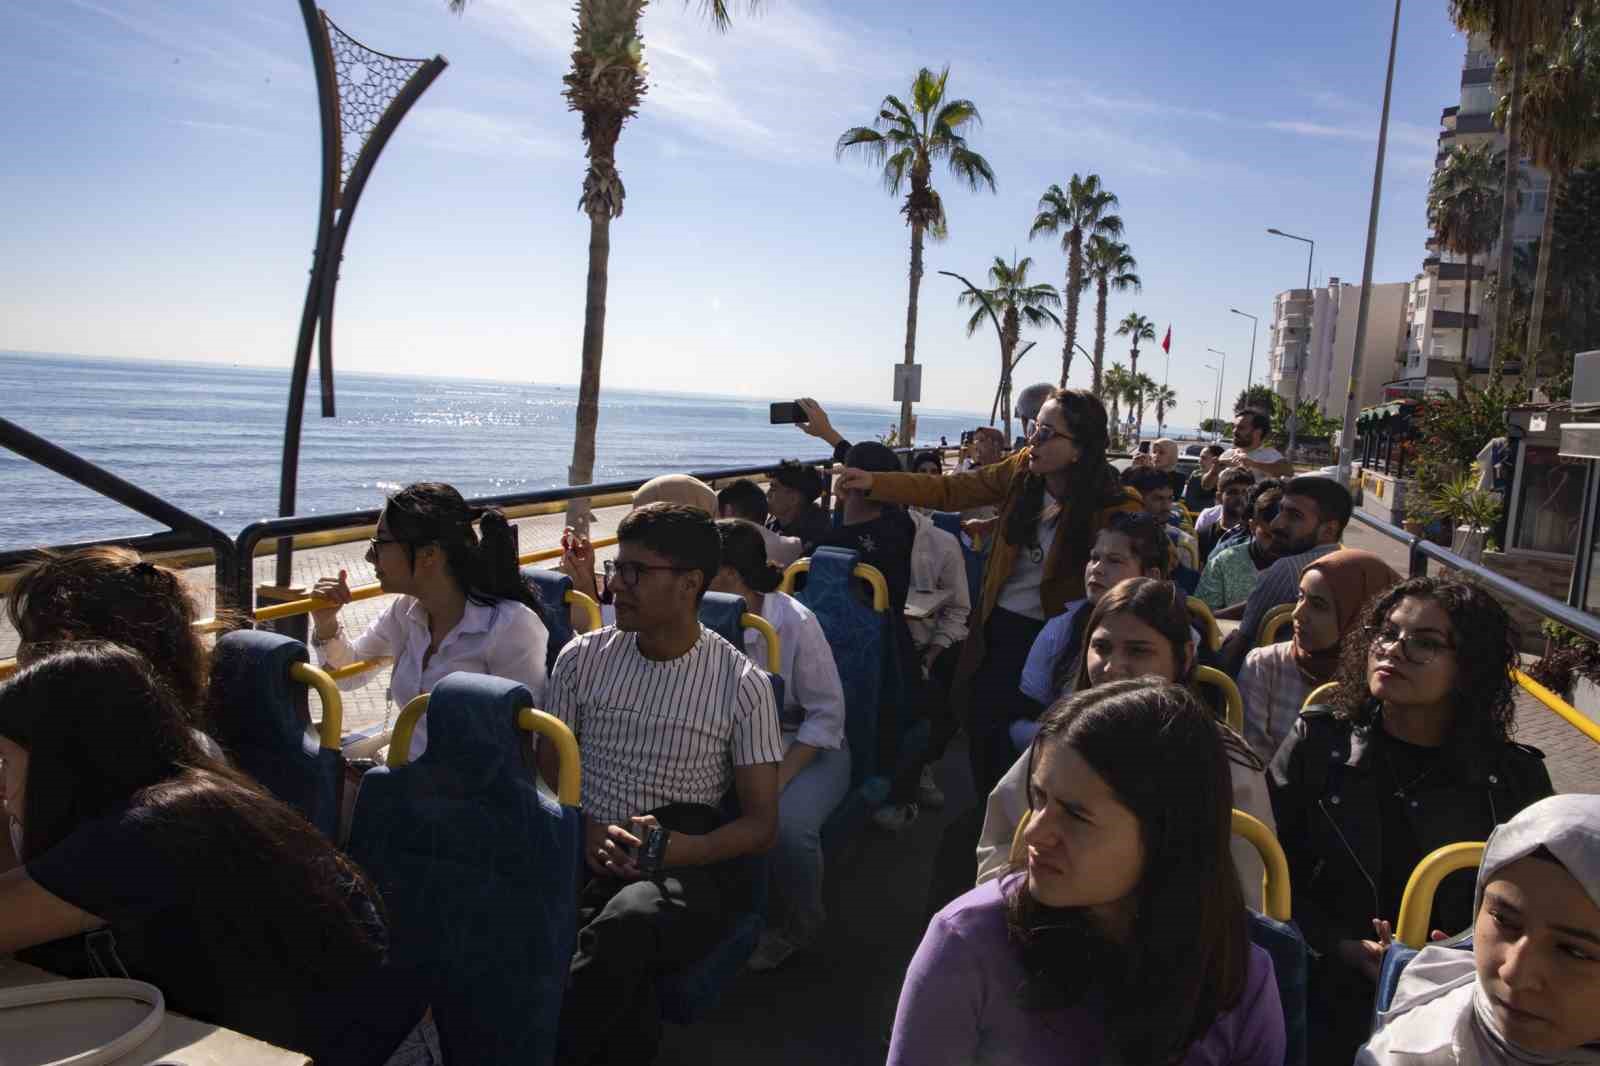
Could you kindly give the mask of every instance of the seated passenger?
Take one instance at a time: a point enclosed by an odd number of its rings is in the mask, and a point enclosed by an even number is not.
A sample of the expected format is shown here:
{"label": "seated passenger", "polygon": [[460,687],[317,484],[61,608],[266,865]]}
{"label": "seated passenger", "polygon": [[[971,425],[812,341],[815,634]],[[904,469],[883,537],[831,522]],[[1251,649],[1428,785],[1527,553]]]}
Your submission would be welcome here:
{"label": "seated passenger", "polygon": [[832,527],[830,515],[818,502],[827,486],[824,476],[817,468],[786,460],[772,476],[767,495],[767,502],[770,513],[766,528],[782,535],[797,538],[802,542],[802,556],[809,554],[816,544]]}
{"label": "seated passenger", "polygon": [[1026,769],[1029,818],[1022,865],[958,898],[934,917],[905,975],[893,1029],[888,1066],[934,1066],[998,1062],[1026,1066],[1105,1062],[1281,1066],[1286,1046],[1284,1020],[1270,957],[1249,940],[1248,919],[1230,853],[1229,762],[1211,714],[1187,690],[1145,679],[1113,683],[1080,692],[1051,709],[1030,751]]}
{"label": "seated passenger", "polygon": [[1300,575],[1310,562],[1336,549],[1353,510],[1350,494],[1343,484],[1326,477],[1311,475],[1294,478],[1285,485],[1277,516],[1270,526],[1276,560],[1258,579],[1245,604],[1226,607],[1217,617],[1241,618],[1240,626],[1226,638],[1220,656],[1225,672],[1235,676],[1246,652],[1254,645],[1261,618],[1275,606],[1295,602]]}
{"label": "seated passenger", "polygon": [[1195,537],[1170,522],[1174,516],[1171,483],[1165,472],[1148,466],[1130,469],[1131,475],[1124,481],[1141,494],[1145,512],[1164,526],[1166,534],[1174,546],[1187,549],[1188,554],[1180,553],[1171,574],[1171,579],[1182,587],[1186,594],[1192,594],[1199,581],[1200,573],[1188,565],[1189,558],[1198,559],[1198,545]]}
{"label": "seated passenger", "polygon": [[[1102,596],[1089,615],[1084,643],[1074,663],[1073,692],[1113,681],[1153,676],[1177,684],[1187,683],[1195,665],[1197,637],[1180,590],[1169,582],[1139,577],[1125,579]],[[1027,765],[1029,753],[1025,750],[989,795],[976,854],[979,884],[1003,872],[1015,829],[1027,807]],[[1239,736],[1220,719],[1215,722],[1228,756],[1232,787],[1232,806],[1251,814],[1270,828],[1274,821],[1264,773],[1265,765]],[[1259,894],[1263,872],[1259,855],[1247,841],[1235,838],[1230,845],[1246,898],[1254,904]]]}
{"label": "seated passenger", "polygon": [[[366,555],[385,594],[399,594],[360,635],[351,640],[339,623],[339,612],[352,599],[346,572],[316,581],[312,595],[337,605],[313,611],[312,647],[319,663],[335,669],[361,660],[392,656],[394,663],[387,698],[397,710],[453,671],[467,671],[505,678],[525,685],[538,706],[545,688],[548,634],[538,599],[520,577],[514,531],[499,510],[471,508],[451,485],[418,482],[388,498]],[[426,714],[417,723],[408,757],[414,760],[426,749]],[[360,676],[341,682],[341,687],[359,687],[365,681]],[[482,540],[472,527],[480,522]]]}
{"label": "seated passenger", "polygon": [[[660,1025],[652,993],[657,975],[698,961],[724,936],[729,917],[751,907],[745,864],[732,861],[768,850],[777,839],[782,736],[771,684],[756,664],[698,621],[699,600],[719,571],[720,539],[711,517],[696,508],[657,503],[630,513],[620,524],[614,591],[618,623],[576,637],[561,651],[551,678],[544,708],[567,724],[579,741],[588,882],[580,898],[580,932],[563,1005],[559,1061],[570,1063],[649,1062],[655,1057]],[[552,744],[539,745],[539,765],[547,785],[558,786],[558,768]],[[729,817],[723,805],[734,792],[738,813]]]}
{"label": "seated passenger", "polygon": [[1210,554],[1224,536],[1242,526],[1247,516],[1246,505],[1250,489],[1255,484],[1255,477],[1248,470],[1232,468],[1219,477],[1218,503],[1200,512],[1195,522],[1195,530],[1200,552],[1199,560],[1203,568]]}
{"label": "seated passenger", "polygon": [[1122,472],[1123,484],[1131,484],[1141,471],[1151,469],[1159,471],[1165,475],[1171,488],[1173,501],[1177,500],[1185,489],[1187,479],[1177,471],[1179,448],[1177,442],[1166,438],[1159,438],[1152,443],[1148,452],[1142,452],[1134,454],[1129,467]]}
{"label": "seated passenger", "polygon": [[[725,519],[716,524],[721,540],[721,564],[711,590],[743,596],[750,611],[769,621],[778,633],[785,698],[779,714],[783,732],[783,759],[779,769],[779,828],[771,862],[771,882],[775,903],[772,918],[749,964],[752,970],[771,970],[814,940],[825,924],[820,828],[850,788],[851,759],[845,744],[846,703],[834,657],[820,623],[809,609],[777,589],[782,573],[767,562],[761,528],[745,520]],[[763,666],[767,664],[766,642],[762,634],[751,628],[743,633],[746,657]]]}
{"label": "seated passenger", "polygon": [[911,465],[911,472],[920,474],[937,475],[942,475],[944,471],[943,460],[939,451],[927,450],[915,453]]}
{"label": "seated passenger", "polygon": [[1381,1014],[1376,1032],[1357,1057],[1357,1066],[1395,1066],[1426,1061],[1444,1066],[1515,1066],[1527,1063],[1595,1064],[1600,1061],[1600,850],[1600,796],[1560,795],[1538,801],[1495,830],[1489,839],[1477,875],[1473,945],[1470,951],[1439,945],[1426,947],[1404,968],[1389,1009]]}
{"label": "seated passenger", "polygon": [[765,524],[769,517],[767,495],[754,481],[742,477],[716,493],[718,508],[716,515],[719,519],[742,519],[754,524],[760,529],[765,542],[767,558],[781,570],[803,556],[803,546],[798,537],[787,537],[767,528]]}
{"label": "seated passenger", "polygon": [[1315,688],[1332,680],[1338,665],[1342,643],[1356,625],[1372,598],[1400,581],[1400,577],[1377,555],[1361,549],[1343,549],[1314,560],[1302,573],[1298,600],[1293,612],[1293,639],[1250,650],[1238,675],[1238,686],[1244,706],[1244,736],[1261,759],[1270,761],[1295,724],[1307,695]]}
{"label": "seated passenger", "polygon": [[[1216,479],[1220,474],[1213,474],[1218,459],[1224,450],[1220,444],[1208,444],[1200,450],[1198,467],[1189,477],[1182,492],[1182,502],[1194,514],[1216,504]],[[1209,476],[1212,480],[1209,486],[1202,484]]]}
{"label": "seated passenger", "polygon": [[111,643],[77,642],[35,661],[0,689],[0,775],[5,779],[4,809],[24,866],[0,875],[0,956],[29,948],[28,960],[69,977],[126,976],[160,987],[169,1009],[311,1056],[318,1063],[383,1063],[423,1013],[378,988],[387,938],[376,891],[366,877],[296,812],[205,752],[196,742],[188,715],[150,664],[135,652]]}
{"label": "seated passenger", "polygon": [[1215,612],[1246,601],[1260,574],[1275,562],[1271,525],[1277,515],[1282,495],[1282,482],[1268,478],[1253,486],[1247,495],[1244,524],[1220,538],[1208,559],[1195,593]]}
{"label": "seated passenger", "polygon": [[[1485,840],[1494,827],[1553,791],[1541,752],[1508,739],[1515,713],[1511,669],[1518,663],[1514,632],[1503,606],[1476,585],[1425,576],[1393,586],[1370,604],[1343,649],[1332,700],[1305,710],[1271,762],[1269,781],[1279,837],[1290,866],[1294,917],[1316,957],[1309,976],[1309,1044],[1313,1064],[1348,1064],[1366,1034],[1383,946],[1374,924],[1395,922],[1408,878],[1420,859],[1447,843]],[[1435,901],[1433,925],[1450,933],[1465,929],[1472,921],[1471,896],[1465,885],[1447,878]]]}

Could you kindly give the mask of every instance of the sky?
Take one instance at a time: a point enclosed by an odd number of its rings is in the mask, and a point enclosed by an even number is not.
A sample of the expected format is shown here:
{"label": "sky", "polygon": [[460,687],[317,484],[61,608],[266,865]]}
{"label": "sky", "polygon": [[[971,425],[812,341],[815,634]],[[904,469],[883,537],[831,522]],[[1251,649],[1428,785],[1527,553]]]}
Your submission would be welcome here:
{"label": "sky", "polygon": [[[627,209],[612,225],[603,384],[619,387],[887,403],[904,344],[910,231],[870,165],[834,154],[840,132],[871,121],[885,94],[906,95],[917,68],[950,66],[949,94],[974,100],[983,118],[968,140],[994,166],[998,192],[972,192],[936,171],[949,222],[949,239],[928,245],[916,344],[926,407],[988,413],[1000,362],[992,329],[968,337],[949,269],[978,281],[995,257],[1032,256],[1032,279],[1064,284],[1067,261],[1057,240],[1027,238],[1042,191],[1094,171],[1117,196],[1143,289],[1109,299],[1109,323],[1137,310],[1174,334],[1170,370],[1158,347],[1141,352],[1140,368],[1175,387],[1183,422],[1210,412],[1217,348],[1227,352],[1223,403],[1245,386],[1252,327],[1233,307],[1261,318],[1253,369],[1262,378],[1273,294],[1304,283],[1307,246],[1265,234],[1271,226],[1317,240],[1313,280],[1360,281],[1391,15],[1389,0],[1321,4],[1175,0],[770,0],[719,35],[692,4],[655,0],[642,19],[650,90],[617,147]],[[0,187],[6,237],[0,263],[0,349],[288,367],[315,236],[320,144],[314,81],[298,5],[291,0],[1,0]],[[559,94],[573,44],[568,0],[471,0],[459,18],[440,0],[327,0],[331,18],[378,51],[451,61],[391,139],[359,203],[342,267],[334,340],[336,366],[365,371],[570,383],[578,379],[589,227],[576,208],[584,166],[578,119]],[[1412,0],[1402,18],[1374,280],[1410,281],[1425,255],[1425,198],[1442,108],[1457,103],[1464,40],[1448,23],[1445,0]],[[1062,334],[1044,330],[1016,373],[1018,385],[1059,377]],[[1092,347],[1093,292],[1082,301],[1080,343]],[[1086,386],[1090,368],[1079,356],[1070,383]],[[1129,353],[1110,336],[1106,365]]]}

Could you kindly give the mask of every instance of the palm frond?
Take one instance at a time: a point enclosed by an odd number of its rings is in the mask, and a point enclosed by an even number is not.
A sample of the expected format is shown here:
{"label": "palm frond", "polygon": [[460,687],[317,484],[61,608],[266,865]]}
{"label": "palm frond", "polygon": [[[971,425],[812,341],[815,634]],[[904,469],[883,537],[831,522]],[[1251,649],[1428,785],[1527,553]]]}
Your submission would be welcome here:
{"label": "palm frond", "polygon": [[970,100],[961,99],[945,102],[934,118],[934,127],[955,131],[968,122],[978,125],[983,123],[976,104]]}
{"label": "palm frond", "polygon": [[913,83],[912,102],[917,113],[925,117],[932,116],[940,106],[949,72],[948,65],[939,74],[935,74],[927,67],[920,69]]}
{"label": "palm frond", "polygon": [[836,157],[841,158],[849,151],[855,150],[855,154],[862,156],[870,163],[882,164],[887,152],[887,141],[883,134],[876,130],[866,127],[853,127],[840,136],[836,144]]}
{"label": "palm frond", "polygon": [[948,168],[953,175],[964,182],[975,191],[987,185],[991,191],[996,191],[996,184],[993,171],[987,160],[981,155],[964,147],[956,147],[951,150],[948,157]]}
{"label": "palm frond", "polygon": [[1059,329],[1063,326],[1058,316],[1047,308],[1036,306],[1025,306],[1019,308],[1019,314],[1028,325],[1034,328],[1042,328],[1047,325],[1052,325]]}
{"label": "palm frond", "polygon": [[892,194],[898,194],[904,186],[916,155],[911,147],[901,149],[886,159],[882,179],[886,190]]}
{"label": "palm frond", "polygon": [[[720,32],[726,32],[731,24],[731,5],[728,0],[700,0],[701,11],[708,19],[716,30]],[[762,0],[746,0],[746,7],[752,14],[760,8]]]}

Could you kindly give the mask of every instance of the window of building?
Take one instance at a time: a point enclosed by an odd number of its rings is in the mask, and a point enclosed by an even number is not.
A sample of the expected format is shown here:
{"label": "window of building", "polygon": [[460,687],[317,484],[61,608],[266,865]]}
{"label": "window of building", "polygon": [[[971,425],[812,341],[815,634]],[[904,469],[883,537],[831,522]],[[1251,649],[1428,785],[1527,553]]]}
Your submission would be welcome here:
{"label": "window of building", "polygon": [[1561,458],[1555,445],[1524,445],[1519,498],[1516,502],[1516,521],[1513,548],[1569,556],[1578,538],[1585,474],[1585,461]]}

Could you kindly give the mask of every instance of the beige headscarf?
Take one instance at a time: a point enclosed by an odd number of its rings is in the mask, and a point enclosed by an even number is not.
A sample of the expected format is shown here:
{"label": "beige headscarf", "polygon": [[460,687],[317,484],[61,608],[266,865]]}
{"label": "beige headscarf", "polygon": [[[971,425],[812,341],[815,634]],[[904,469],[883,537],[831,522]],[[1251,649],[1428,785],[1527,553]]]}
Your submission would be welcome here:
{"label": "beige headscarf", "polygon": [[650,504],[664,502],[702,509],[712,518],[717,517],[718,507],[716,493],[710,486],[691,476],[682,474],[661,475],[651,480],[635,491],[632,500],[633,510]]}

